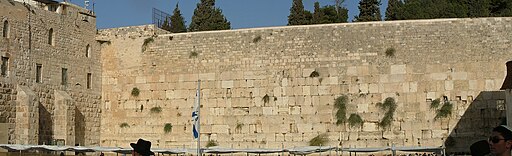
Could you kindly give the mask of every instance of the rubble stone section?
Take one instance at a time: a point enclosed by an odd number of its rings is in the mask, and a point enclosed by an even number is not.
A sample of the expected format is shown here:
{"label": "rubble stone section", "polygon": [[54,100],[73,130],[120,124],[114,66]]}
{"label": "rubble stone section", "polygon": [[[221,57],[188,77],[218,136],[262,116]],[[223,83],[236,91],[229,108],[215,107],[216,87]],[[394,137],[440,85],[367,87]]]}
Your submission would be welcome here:
{"label": "rubble stone section", "polygon": [[[17,143],[21,141],[32,144],[53,144],[65,134],[66,143],[76,143],[81,145],[92,146],[99,145],[101,114],[100,106],[101,96],[100,44],[95,40],[96,32],[96,20],[94,14],[76,5],[65,2],[54,4],[57,10],[48,10],[48,6],[32,1],[24,3],[7,0],[0,0],[0,30],[3,30],[3,22],[8,20],[9,28],[8,38],[0,37],[0,56],[8,58],[8,74],[0,77],[0,123],[16,124],[16,128],[8,130],[9,143]],[[26,94],[31,92],[30,97],[36,101],[25,101],[19,104],[20,99],[16,99],[20,93]],[[67,68],[67,83],[62,84],[62,68]],[[91,73],[91,89],[87,88],[88,73]],[[53,30],[52,45],[49,44],[49,30]],[[21,125],[36,122],[35,128]],[[63,104],[71,104],[63,110],[59,107]],[[69,115],[76,115],[63,118],[62,110]],[[90,48],[90,54],[87,58],[87,44]],[[41,67],[40,74],[37,73],[37,64]],[[39,117],[28,115],[39,112]],[[67,127],[56,127],[61,126],[65,123]],[[41,81],[36,83],[38,76]],[[19,126],[17,121],[23,121]]]}
{"label": "rubble stone section", "polygon": [[[296,146],[307,146],[309,140],[321,134],[327,134],[329,141],[326,146],[354,147],[417,146],[449,146],[451,151],[466,151],[472,142],[485,138],[492,127],[497,125],[505,115],[504,111],[497,110],[496,102],[506,98],[499,88],[505,76],[505,64],[511,57],[512,18],[473,18],[469,19],[448,19],[335,24],[279,27],[156,35],[144,27],[136,27],[100,30],[98,36],[103,40],[108,40],[110,44],[102,44],[102,98],[101,146],[125,146],[141,137],[152,141],[155,148],[172,148],[195,147],[191,130],[191,116],[197,84],[197,80],[201,80],[201,144],[205,145],[209,140],[216,141],[221,147],[238,148],[290,148]],[[347,118],[352,114],[359,114],[365,120],[361,127],[350,127],[348,123],[336,125],[334,99],[343,95],[348,95]],[[378,125],[385,113],[377,104],[389,97],[393,98],[398,102],[390,128],[383,128]],[[448,118],[435,119],[437,109],[429,108],[435,98],[453,104],[452,112]],[[172,132],[164,133],[165,123],[172,123]],[[138,96],[131,95],[133,87],[141,90]],[[150,110],[155,107],[162,107],[161,112],[155,113]]]}

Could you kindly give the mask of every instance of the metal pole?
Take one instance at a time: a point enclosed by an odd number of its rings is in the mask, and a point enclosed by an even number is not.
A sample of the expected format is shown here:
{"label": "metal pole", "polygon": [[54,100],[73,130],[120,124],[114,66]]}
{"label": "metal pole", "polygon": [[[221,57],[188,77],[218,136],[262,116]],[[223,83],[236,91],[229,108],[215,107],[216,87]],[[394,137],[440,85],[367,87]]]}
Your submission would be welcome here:
{"label": "metal pole", "polygon": [[197,90],[198,94],[197,96],[198,100],[197,99],[198,103],[198,120],[197,118],[198,122],[197,129],[198,130],[198,134],[197,149],[198,156],[202,156],[201,152],[200,139],[200,131],[201,133],[200,128],[201,119],[200,110],[201,110],[200,97],[201,93],[200,92],[200,86],[201,80],[198,80],[198,92]]}

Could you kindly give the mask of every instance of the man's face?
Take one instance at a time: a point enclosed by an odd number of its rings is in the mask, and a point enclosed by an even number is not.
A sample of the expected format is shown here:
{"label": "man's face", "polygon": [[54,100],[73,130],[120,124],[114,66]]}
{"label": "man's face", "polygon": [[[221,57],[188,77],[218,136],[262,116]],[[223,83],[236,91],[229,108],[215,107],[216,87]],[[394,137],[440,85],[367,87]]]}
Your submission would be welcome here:
{"label": "man's face", "polygon": [[510,151],[510,149],[512,146],[512,141],[510,140],[505,140],[505,138],[498,132],[492,132],[492,134],[488,141],[490,146],[491,153],[492,153],[495,155],[500,155],[506,152]]}
{"label": "man's face", "polygon": [[132,156],[142,156],[134,150],[132,150]]}

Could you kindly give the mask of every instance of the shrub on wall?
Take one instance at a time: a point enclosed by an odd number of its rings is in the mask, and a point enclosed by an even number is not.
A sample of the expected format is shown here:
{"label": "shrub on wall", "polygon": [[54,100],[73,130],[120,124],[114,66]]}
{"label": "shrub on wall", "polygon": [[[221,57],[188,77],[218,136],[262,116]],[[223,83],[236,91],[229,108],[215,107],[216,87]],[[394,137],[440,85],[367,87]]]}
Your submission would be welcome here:
{"label": "shrub on wall", "polygon": [[320,134],[310,140],[309,143],[310,146],[319,146],[326,145],[328,142],[329,141],[327,135],[325,134]]}
{"label": "shrub on wall", "polygon": [[151,113],[160,113],[162,110],[163,109],[159,106],[155,107],[152,107],[150,110]]}
{"label": "shrub on wall", "polygon": [[440,99],[438,98],[436,99],[431,102],[430,109],[437,109],[439,107],[440,103]]}
{"label": "shrub on wall", "polygon": [[270,97],[268,95],[267,93],[265,96],[264,95],[262,99],[265,104],[269,102],[270,101]]}
{"label": "shrub on wall", "polygon": [[154,42],[154,38],[152,37],[151,37],[144,39],[144,41],[142,47],[142,52],[145,52],[147,48],[150,43]]}
{"label": "shrub on wall", "polygon": [[218,143],[217,142],[213,140],[209,140],[207,143],[206,147],[209,147],[218,146]]}
{"label": "shrub on wall", "polygon": [[442,107],[438,110],[437,111],[435,118],[436,119],[444,118],[448,117],[452,114],[453,104],[452,105],[449,101],[445,101]]}
{"label": "shrub on wall", "polygon": [[254,38],[253,39],[253,43],[257,43],[257,42],[261,41],[262,38],[261,35],[259,35]]}
{"label": "shrub on wall", "polygon": [[394,57],[395,55],[396,50],[395,49],[391,47],[392,48],[387,48],[385,52],[385,55],[388,57]]}
{"label": "shrub on wall", "polygon": [[139,96],[140,92],[140,90],[136,87],[134,87],[131,92],[131,95],[134,96]]}
{"label": "shrub on wall", "polygon": [[125,122],[120,124],[120,128],[126,128],[130,127],[128,123]]}
{"label": "shrub on wall", "polygon": [[383,110],[386,110],[386,112],[384,116],[378,125],[383,128],[388,128],[391,124],[392,123],[394,114],[397,107],[397,105],[394,98],[390,97],[389,97],[385,99],[384,103],[380,103],[376,104]]}
{"label": "shrub on wall", "polygon": [[348,119],[348,120],[350,127],[361,126],[362,126],[364,121],[363,120],[358,114],[351,114]]}
{"label": "shrub on wall", "polygon": [[317,72],[316,70],[314,71],[310,74],[310,77],[319,77],[320,76],[319,72]]}
{"label": "shrub on wall", "polygon": [[346,106],[348,99],[349,98],[345,95],[343,95],[335,99],[334,105],[334,109],[337,109],[336,116],[336,124],[339,125],[346,122]]}
{"label": "shrub on wall", "polygon": [[166,133],[170,133],[172,131],[172,127],[173,127],[171,123],[166,123],[164,126],[164,132]]}
{"label": "shrub on wall", "polygon": [[194,51],[192,52],[190,52],[189,57],[189,58],[193,58],[198,56],[198,53]]}

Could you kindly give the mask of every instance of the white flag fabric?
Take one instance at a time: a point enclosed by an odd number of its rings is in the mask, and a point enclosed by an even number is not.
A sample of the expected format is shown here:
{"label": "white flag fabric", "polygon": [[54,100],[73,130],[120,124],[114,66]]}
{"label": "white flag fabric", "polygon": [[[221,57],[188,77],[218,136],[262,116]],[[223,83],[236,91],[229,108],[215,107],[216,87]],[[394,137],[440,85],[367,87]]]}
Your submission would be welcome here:
{"label": "white flag fabric", "polygon": [[196,97],[193,110],[192,115],[193,128],[192,128],[194,139],[197,139],[199,137],[199,133],[198,129],[199,125],[199,108],[200,110],[199,101],[199,96],[200,92],[199,91],[199,87],[198,90],[196,92]]}

